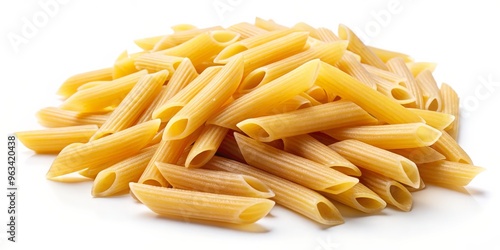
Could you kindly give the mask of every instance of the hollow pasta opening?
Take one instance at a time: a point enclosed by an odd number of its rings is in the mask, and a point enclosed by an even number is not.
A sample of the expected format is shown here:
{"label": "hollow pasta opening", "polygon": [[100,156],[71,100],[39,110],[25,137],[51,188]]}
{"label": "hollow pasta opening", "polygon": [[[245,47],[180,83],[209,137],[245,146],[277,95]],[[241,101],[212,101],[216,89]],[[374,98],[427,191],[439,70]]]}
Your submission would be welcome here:
{"label": "hollow pasta opening", "polygon": [[99,194],[103,193],[109,189],[114,183],[116,179],[116,173],[114,172],[108,172],[104,174],[104,177],[99,177],[99,182],[94,187],[92,192],[94,196],[99,196]]}

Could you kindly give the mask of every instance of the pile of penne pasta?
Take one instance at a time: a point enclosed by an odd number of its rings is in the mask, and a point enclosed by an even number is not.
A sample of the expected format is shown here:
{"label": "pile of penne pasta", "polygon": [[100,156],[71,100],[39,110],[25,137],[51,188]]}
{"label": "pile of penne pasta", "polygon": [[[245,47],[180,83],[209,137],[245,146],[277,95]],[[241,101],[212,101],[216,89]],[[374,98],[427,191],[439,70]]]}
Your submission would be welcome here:
{"label": "pile of penne pasta", "polygon": [[92,196],[103,197],[128,193],[158,214],[173,218],[234,223],[252,223],[266,216],[276,203],[321,224],[334,225],[343,223],[342,216],[334,204],[338,202],[366,213],[378,213],[387,206],[409,212],[412,207],[412,192],[423,189],[427,183],[453,188],[465,186],[483,169],[473,165],[472,160],[457,142],[459,123],[459,103],[457,93],[444,82],[439,88],[432,74],[436,64],[414,61],[408,55],[365,45],[349,28],[340,24],[337,34],[326,28],[315,28],[301,22],[290,28],[257,17],[255,24],[239,23],[227,28],[218,27],[200,28],[185,24],[174,26],[171,34],[141,39],[135,42],[143,51],[130,54],[124,51],[111,67],[73,75],[63,83],[57,93],[65,99],[60,106],[43,108],[37,115],[45,130],[18,132],[17,136],[29,148],[39,153],[58,153],[47,174],[47,179],[64,181],[68,174],[76,174],[93,179]]}

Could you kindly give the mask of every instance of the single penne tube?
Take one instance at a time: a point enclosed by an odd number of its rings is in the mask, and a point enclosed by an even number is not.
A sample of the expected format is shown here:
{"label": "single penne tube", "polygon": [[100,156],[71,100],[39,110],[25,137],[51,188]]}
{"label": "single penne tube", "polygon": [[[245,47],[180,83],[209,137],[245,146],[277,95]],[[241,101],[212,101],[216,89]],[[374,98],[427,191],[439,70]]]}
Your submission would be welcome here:
{"label": "single penne tube", "polygon": [[251,176],[207,169],[188,169],[184,167],[173,164],[163,163],[157,162],[156,165],[162,174],[173,187],[179,189],[190,190],[203,192],[241,196],[263,198],[270,198],[274,196],[274,194],[270,188],[257,178]]}
{"label": "single penne tube", "polygon": [[386,80],[382,82],[388,82],[394,85],[399,85],[404,86],[404,81],[406,81],[406,78],[404,77],[387,70],[383,70],[373,66],[366,64],[362,64],[365,69],[372,75],[374,81],[382,81],[376,78],[380,78]]}
{"label": "single penne tube", "polygon": [[249,38],[241,40],[227,46],[216,56],[214,60],[215,62],[226,63],[229,58],[250,49],[277,39],[288,35],[294,32],[294,30],[287,29],[268,32],[270,31],[265,31],[265,32]]}
{"label": "single penne tube", "polygon": [[104,84],[83,90],[77,92],[67,99],[62,103],[61,108],[66,110],[77,111],[81,113],[89,113],[101,111],[110,106],[117,106],[125,97],[135,85],[141,77],[147,74],[147,70],[142,70],[127,76],[110,81],[108,84]]}
{"label": "single penne tube", "polygon": [[92,137],[91,141],[116,133],[131,126],[146,108],[151,105],[151,103],[160,91],[168,75],[168,71],[164,70],[153,74],[143,75],[129,93],[112,113],[109,118]]}
{"label": "single penne tube", "polygon": [[245,162],[237,143],[232,132],[228,132],[225,136],[218,149],[216,154],[223,157],[240,162]]}
{"label": "single penne tube", "polygon": [[430,126],[423,123],[408,123],[404,124],[375,125],[369,126],[361,126],[341,128],[327,131],[327,134],[339,140],[353,139],[384,149],[393,149],[412,148],[429,146],[435,143],[441,136],[442,132]]}
{"label": "single penne tube", "polygon": [[255,26],[269,31],[279,30],[288,29],[288,27],[281,25],[277,23],[272,20],[267,20],[257,17],[255,19]]}
{"label": "single penne tube", "polygon": [[139,179],[138,183],[156,186],[168,187],[170,184],[166,180],[161,174],[156,166],[156,162],[161,162],[168,163],[177,164],[188,147],[195,141],[199,134],[200,130],[193,133],[187,137],[182,139],[176,140],[161,140],[157,149],[154,154],[151,158]]}
{"label": "single penne tube", "polygon": [[270,110],[269,114],[277,114],[284,113],[304,108],[313,106],[313,105],[310,100],[302,96],[302,94],[301,94],[282,102],[271,110]]}
{"label": "single penne tube", "polygon": [[361,82],[373,89],[377,89],[377,86],[373,79],[371,75],[360,62],[356,60],[356,59],[353,55],[349,53],[345,53],[337,64],[338,68],[352,76],[354,78]]}
{"label": "single penne tube", "polygon": [[205,125],[200,135],[194,144],[189,153],[185,162],[185,168],[198,168],[203,166],[207,162],[214,156],[229,130],[229,129],[215,125]]}
{"label": "single penne tube", "polygon": [[446,157],[446,160],[456,162],[471,164],[473,163],[470,157],[456,141],[447,133],[442,133],[441,137],[434,143],[431,147]]}
{"label": "single penne tube", "polygon": [[271,115],[247,119],[240,122],[236,125],[239,129],[251,137],[257,140],[267,142],[282,138],[343,127],[363,125],[376,124],[378,121],[365,111],[355,104],[349,101],[342,101],[332,102],[310,107],[281,114]]}
{"label": "single penne tube", "polygon": [[295,155],[273,147],[238,133],[235,133],[235,138],[242,154],[246,162],[250,165],[283,178],[290,180],[309,188],[336,194],[343,192],[354,186],[358,181],[358,179],[348,176],[338,171],[302,157]]}
{"label": "single penne tube", "polygon": [[[249,73],[258,68],[291,56],[308,48],[306,44],[308,36],[308,33],[304,32],[294,32],[289,34],[268,42],[249,49],[237,54],[243,56],[244,60],[244,76],[248,75]],[[223,64],[229,62],[234,56],[223,59],[215,59],[213,62]],[[262,56],[264,54],[267,56]]]}
{"label": "single penne tube", "polygon": [[246,224],[253,223],[267,215],[274,205],[274,201],[268,199],[208,193],[169,188],[159,187],[136,183],[130,183],[130,189],[137,198],[150,209],[154,212],[162,216],[171,217],[182,219],[195,219],[228,223],[241,224]]}
{"label": "single penne tube", "polygon": [[157,36],[142,38],[134,40],[134,43],[139,47],[145,51],[149,51],[153,49],[156,44],[165,36],[163,35],[159,36]]}
{"label": "single penne tube", "polygon": [[442,112],[447,114],[454,115],[455,119],[445,130],[452,138],[456,140],[458,139],[459,119],[460,110],[459,109],[459,98],[456,92],[446,83],[442,83],[440,90],[440,92],[442,99]]}
{"label": "single penne tube", "polygon": [[424,119],[426,124],[435,128],[439,130],[443,130],[448,127],[454,122],[455,118],[453,115],[445,113],[435,111],[419,109],[409,108],[410,110]]}
{"label": "single penne tube", "polygon": [[268,83],[277,78],[282,76],[306,62],[315,59],[319,59],[333,65],[342,57],[347,47],[347,43],[344,40],[329,44],[324,44],[312,47],[304,51],[278,61],[256,69],[247,75],[242,82],[238,90],[239,93],[248,93],[256,88]]}
{"label": "single penne tube", "polygon": [[416,164],[404,157],[386,150],[355,140],[345,140],[330,145],[328,146],[358,167],[372,171],[383,175],[410,186],[414,187],[418,187],[420,183],[420,176]]}
{"label": "single penne tube", "polygon": [[467,163],[462,163],[443,160],[439,161],[428,163],[418,165],[419,171],[425,183],[430,183],[443,186],[450,187],[462,187],[468,185],[476,175],[485,170],[484,168],[472,165]]}
{"label": "single penne tube", "polygon": [[394,153],[398,154],[412,161],[416,164],[419,164],[432,162],[446,159],[446,157],[434,149],[430,147],[420,147],[416,148],[395,149],[389,150]]}
{"label": "single penne tube", "polygon": [[413,58],[410,56],[406,54],[398,52],[388,50],[375,47],[371,46],[367,46],[377,57],[381,59],[384,63],[395,57],[399,57],[403,59],[406,63],[411,63],[413,62]]}
{"label": "single penne tube", "polygon": [[167,80],[174,74],[174,73],[184,58],[185,57],[166,55],[155,53],[145,53],[135,58],[134,65],[139,70],[146,70],[150,73],[158,72],[162,70],[166,70],[169,72]]}
{"label": "single penne tube", "polygon": [[315,38],[319,39],[320,41],[327,42],[327,43],[339,41],[342,40],[331,30],[323,27],[319,27],[321,28],[316,29],[315,36]]}
{"label": "single penne tube", "polygon": [[113,79],[115,79],[134,73],[138,71],[138,70],[135,66],[135,58],[144,53],[138,53],[130,55],[129,55],[127,51],[125,49],[125,51],[121,53],[115,61],[115,62],[113,66],[113,74],[112,72]]}
{"label": "single penne tube", "polygon": [[238,56],[225,65],[213,79],[180,110],[169,120],[165,128],[163,138],[168,140],[179,139],[186,137],[204,124],[210,116],[216,112],[233,94],[236,90],[242,78],[244,67],[243,58],[242,56]]}
{"label": "single penne tube", "polygon": [[163,85],[160,90],[152,101],[150,105],[140,114],[139,118],[136,119],[135,124],[139,124],[143,122],[148,121],[152,119],[152,114],[162,98],[166,94],[168,90],[167,87],[168,83],[167,85]]}
{"label": "single penne tube", "polygon": [[436,111],[440,112],[442,109],[442,102],[441,98],[440,91],[434,78],[430,70],[424,70],[415,78],[423,98],[424,108],[427,110]]}
{"label": "single penne tube", "polygon": [[184,57],[188,57],[198,71],[202,71],[204,69],[203,64],[206,62],[212,62],[214,57],[222,51],[226,47],[238,41],[240,35],[238,33],[226,30],[216,30],[202,33],[186,42],[174,47],[165,50],[154,52],[159,54],[173,56]]}
{"label": "single penne tube", "polygon": [[221,66],[214,66],[206,69],[198,76],[194,79],[184,88],[178,91],[177,93],[160,105],[153,111],[152,118],[155,119],[159,118],[163,121],[169,121],[173,116],[193,99],[207,84],[211,82],[213,78],[217,75],[222,68]]}
{"label": "single penne tube", "polygon": [[338,225],[344,222],[340,213],[334,205],[327,199],[318,193],[312,190],[300,185],[243,163],[221,157],[215,156],[204,166],[204,168],[224,171],[252,176],[262,181],[273,191],[275,195],[272,199],[278,204],[307,217],[319,223],[326,225]]}
{"label": "single penne tube", "polygon": [[159,51],[171,48],[186,42],[203,33],[219,30],[223,30],[222,26],[213,26],[206,28],[196,28],[194,27],[190,29],[180,30],[172,34],[168,34],[162,37],[155,45],[151,51]]}
{"label": "single penne tube", "polygon": [[208,120],[207,124],[213,124],[235,130],[238,130],[236,124],[241,121],[250,117],[254,117],[266,114],[270,110],[282,102],[291,98],[303,92],[311,87],[317,76],[319,68],[320,61],[316,59],[308,62],[269,83],[258,88],[251,92],[240,97],[222,109]]}
{"label": "single penne tube", "polygon": [[52,128],[40,130],[25,131],[17,132],[15,133],[19,140],[28,148],[40,154],[53,154],[58,153],[65,147],[73,143],[85,143],[89,141],[91,137],[98,129],[98,125],[79,125],[81,126],[76,126]]}
{"label": "single penne tube", "polygon": [[377,91],[394,100],[398,103],[405,106],[415,106],[415,102],[416,100],[414,96],[410,93],[408,89],[400,85],[391,82],[381,77],[372,74],[372,78],[376,86]]}
{"label": "single penne tube", "polygon": [[113,80],[112,71],[113,73],[113,68],[104,68],[95,70],[82,73],[74,75],[66,80],[59,88],[56,93],[64,98],[67,98],[74,94],[80,86],[89,82],[96,81],[106,81]]}
{"label": "single penne tube", "polygon": [[354,32],[344,25],[340,24],[338,28],[338,36],[343,40],[349,41],[348,50],[349,50],[361,56],[361,62],[371,65],[384,70],[387,70],[387,67],[383,61],[368,47],[364,44]]}
{"label": "single penne tube", "polygon": [[89,82],[80,86],[77,90],[78,91],[79,91],[92,88],[97,86],[110,83],[110,81],[91,81],[93,82]]}
{"label": "single penne tube", "polygon": [[308,134],[299,135],[291,137],[283,138],[284,148],[285,151],[308,159],[334,169],[347,175],[354,176],[361,176],[361,171],[356,166],[347,160],[335,151]]}
{"label": "single penne tube", "polygon": [[412,195],[406,187],[400,183],[394,180],[387,177],[368,170],[363,170],[362,176],[360,178],[360,182],[377,194],[388,204],[393,206],[398,209],[406,212],[412,209],[413,202]]}
{"label": "single penne tube", "polygon": [[378,119],[391,124],[399,123],[422,122],[422,118],[408,110],[390,98],[358,81],[334,66],[325,63],[321,63],[321,69],[316,82],[317,85],[322,86],[326,89],[330,89],[341,97],[351,101],[355,103],[363,109]]}
{"label": "single penne tube", "polygon": [[117,161],[124,159],[137,152],[149,143],[157,131],[160,124],[160,120],[153,120],[129,128],[101,139],[82,144],[75,146],[69,145],[61,151],[52,164],[46,176],[49,180],[60,176],[71,173],[108,162],[110,158]]}
{"label": "single penne tube", "polygon": [[246,22],[242,22],[240,23],[234,24],[227,28],[227,30],[235,32],[239,34],[240,34],[240,39],[244,39],[252,37],[268,32],[267,30],[258,27],[252,24]]}
{"label": "single penne tube", "polygon": [[406,64],[413,76],[416,77],[423,71],[426,70],[430,70],[428,71],[434,72],[434,71],[437,66],[437,64],[436,63],[428,62],[406,62]]}
{"label": "single penne tube", "polygon": [[422,93],[414,77],[406,65],[403,59],[399,57],[395,57],[386,63],[388,70],[400,76],[405,78],[406,80],[400,83],[403,86],[408,89],[411,94],[415,99],[415,106],[409,105],[407,107],[414,107],[422,109],[426,108],[424,103]]}
{"label": "single penne tube", "polygon": [[109,118],[109,114],[81,114],[75,111],[64,110],[56,107],[47,107],[37,111],[36,115],[38,122],[43,126],[51,128],[60,127],[74,126],[83,125],[94,125],[101,126]]}
{"label": "single penne tube", "polygon": [[361,183],[357,183],[354,187],[339,194],[324,193],[325,197],[332,199],[362,212],[370,214],[378,213],[384,209],[387,205],[385,201],[378,195],[367,187]]}

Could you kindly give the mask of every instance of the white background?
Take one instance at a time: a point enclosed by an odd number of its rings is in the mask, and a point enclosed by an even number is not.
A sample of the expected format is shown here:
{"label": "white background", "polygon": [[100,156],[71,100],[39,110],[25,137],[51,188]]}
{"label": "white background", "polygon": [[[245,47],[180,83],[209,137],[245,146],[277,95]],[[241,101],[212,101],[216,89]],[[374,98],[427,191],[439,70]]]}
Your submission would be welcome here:
{"label": "white background", "polygon": [[[494,249],[500,221],[499,215],[500,173],[498,163],[498,115],[500,103],[499,23],[500,2],[496,1],[298,1],[265,1],[235,0],[177,1],[66,1],[45,21],[40,17],[36,33],[18,46],[13,46],[8,37],[21,34],[25,20],[31,20],[45,10],[38,4],[49,1],[0,1],[1,108],[2,140],[11,132],[39,128],[34,115],[39,108],[60,103],[55,93],[59,85],[72,74],[113,65],[114,58],[125,49],[135,50],[133,39],[169,33],[169,26],[181,23],[190,23],[203,27],[220,24],[226,26],[243,21],[252,22],[257,15],[290,26],[301,20],[317,27],[323,26],[336,30],[338,24],[342,23],[358,30],[370,29],[365,39],[369,44],[408,53],[418,61],[430,61],[440,63],[435,73],[438,82],[446,82],[455,88],[464,101],[461,120],[460,143],[478,165],[487,168],[462,193],[433,187],[414,194],[414,209],[408,213],[387,209],[374,217],[347,212],[345,224],[329,228],[323,227],[281,207],[273,209],[270,215],[257,223],[246,227],[217,227],[160,218],[127,196],[105,199],[92,198],[90,192],[91,182],[67,184],[48,181],[44,177],[54,156],[36,155],[19,145],[18,172],[18,242],[14,244],[6,241],[7,202],[3,192],[0,199],[0,249],[103,249],[103,245],[120,249],[155,247],[155,249],[306,249],[316,250],[371,249]],[[0,188],[7,189],[6,168],[0,171]],[[374,17],[391,10],[382,21]],[[217,11],[213,4],[228,8]]]}

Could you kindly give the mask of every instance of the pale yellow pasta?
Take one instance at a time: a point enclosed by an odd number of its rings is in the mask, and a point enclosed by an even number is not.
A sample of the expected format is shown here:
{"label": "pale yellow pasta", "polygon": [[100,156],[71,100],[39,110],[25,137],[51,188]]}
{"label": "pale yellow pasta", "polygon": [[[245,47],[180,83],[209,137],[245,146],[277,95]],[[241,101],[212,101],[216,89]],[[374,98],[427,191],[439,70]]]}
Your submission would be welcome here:
{"label": "pale yellow pasta", "polygon": [[194,30],[198,28],[197,27],[191,24],[182,23],[184,24],[179,24],[171,26],[171,29],[176,33],[190,30]]}
{"label": "pale yellow pasta", "polygon": [[402,105],[409,106],[415,106],[415,102],[416,100],[414,96],[408,91],[408,89],[400,85],[391,82],[381,77],[372,74],[372,80],[375,82],[377,91],[394,100],[398,103]]}
{"label": "pale yellow pasta", "polygon": [[66,80],[59,88],[56,93],[64,98],[67,98],[75,93],[80,86],[86,83],[93,81],[106,81],[114,79],[112,75],[113,73],[113,68],[105,68],[101,69],[95,70],[74,75]]}
{"label": "pale yellow pasta", "polygon": [[215,125],[205,125],[200,135],[194,144],[189,153],[185,162],[185,168],[197,168],[201,167],[213,157],[217,151],[217,150],[227,134],[229,129]]}
{"label": "pale yellow pasta", "polygon": [[237,143],[232,132],[228,132],[225,136],[219,147],[217,151],[217,155],[222,156],[229,159],[241,162],[245,162]]}
{"label": "pale yellow pasta", "polygon": [[[307,49],[306,42],[309,34],[305,32],[294,32],[284,36],[260,45],[244,51],[226,59],[218,60],[214,60],[215,63],[226,63],[235,56],[241,55],[244,59],[244,77],[254,70],[265,65],[275,62],[293,55]],[[267,56],[261,56],[265,54]]]}
{"label": "pale yellow pasta", "polygon": [[160,35],[162,36],[156,36],[143,38],[134,40],[134,43],[139,47],[145,51],[149,51],[153,49],[158,42],[164,38],[164,35]]}
{"label": "pale yellow pasta", "polygon": [[305,216],[319,223],[326,225],[335,225],[342,224],[344,221],[340,213],[337,209],[331,202],[321,195],[303,186],[250,166],[243,163],[220,157],[215,156],[203,167],[205,168],[243,174],[255,177],[263,182],[273,191],[275,195],[272,199],[278,204]]}
{"label": "pale yellow pasta", "polygon": [[267,142],[287,137],[292,136],[344,127],[361,125],[376,124],[378,121],[365,111],[358,106],[351,102],[344,100],[328,103],[280,114],[264,116],[254,118],[250,118],[242,121],[237,124],[238,128],[251,137],[257,140]]}
{"label": "pale yellow pasta", "polygon": [[152,114],[159,104],[160,100],[161,102],[162,97],[166,95],[168,91],[168,90],[167,86],[170,84],[165,85],[161,86],[161,90],[157,93],[156,97],[152,100],[151,104],[140,114],[139,118],[136,119],[135,124],[139,124],[141,123],[152,119]]}
{"label": "pale yellow pasta", "polygon": [[362,64],[367,71],[371,74],[375,81],[380,81],[380,80],[376,78],[381,78],[385,80],[384,82],[388,82],[395,85],[399,85],[404,86],[406,79],[405,77],[401,76],[390,71],[380,69],[376,67],[366,64]]}
{"label": "pale yellow pasta", "polygon": [[410,72],[403,59],[399,57],[396,57],[391,59],[386,63],[388,70],[400,76],[405,78],[405,81],[401,82],[404,87],[408,89],[408,90],[415,99],[414,105],[407,105],[407,107],[414,107],[418,108],[423,109],[425,108],[425,104],[423,98],[422,93],[419,88],[417,83],[411,72]]}
{"label": "pale yellow pasta", "polygon": [[337,64],[338,68],[352,76],[354,78],[368,86],[373,89],[377,89],[377,85],[376,84],[373,80],[371,75],[364,67],[361,63],[357,61],[355,57],[351,54],[349,53],[345,53]]}
{"label": "pale yellow pasta", "polygon": [[347,175],[354,176],[361,176],[361,171],[353,164],[340,155],[338,153],[308,134],[303,134],[301,135],[284,138],[282,139],[284,144],[284,150],[288,152],[308,159],[334,169]]}
{"label": "pale yellow pasta", "polygon": [[391,205],[400,210],[405,211],[409,211],[412,209],[413,201],[412,196],[408,189],[405,186],[394,180],[384,176],[368,170],[364,170],[362,175],[360,179],[361,182],[374,192],[378,194],[387,204]]}
{"label": "pale yellow pasta", "polygon": [[430,126],[423,123],[407,123],[405,124],[375,125],[371,126],[362,126],[348,127],[331,130],[327,132],[328,135],[340,140],[354,139],[383,149],[393,149],[412,148],[429,146],[435,143],[440,137],[442,132]]}
{"label": "pale yellow pasta", "polygon": [[302,157],[295,155],[273,147],[235,132],[235,138],[242,154],[246,162],[250,165],[283,178],[293,181],[299,184],[312,189],[337,194],[345,191],[352,187],[359,182],[357,178],[351,177],[333,169]]}
{"label": "pale yellow pasta", "polygon": [[447,114],[454,115],[455,119],[445,130],[452,138],[456,140],[458,139],[459,121],[459,116],[460,112],[459,107],[459,98],[456,92],[446,83],[442,83],[440,90],[441,98],[442,96],[443,105],[442,112]]}
{"label": "pale yellow pasta", "polygon": [[49,179],[53,179],[56,177],[71,173],[108,162],[111,159],[119,161],[137,152],[149,143],[157,131],[160,124],[160,120],[153,120],[129,128],[101,139],[86,143],[77,145],[71,144],[61,151],[52,164],[46,176]]}
{"label": "pale yellow pasta", "polygon": [[416,164],[404,157],[386,150],[355,140],[345,140],[329,145],[329,146],[345,158],[357,166],[383,175],[410,186],[414,187],[418,187],[420,183],[420,176]]}
{"label": "pale yellow pasta", "polygon": [[242,22],[231,26],[226,29],[240,34],[240,39],[244,39],[262,34],[268,32],[267,30],[258,27],[252,24],[246,22]]}
{"label": "pale yellow pasta", "polygon": [[326,197],[339,202],[353,208],[366,213],[371,214],[378,213],[386,207],[386,202],[374,192],[367,187],[361,183],[358,183],[353,187],[339,194],[323,193]]}
{"label": "pale yellow pasta", "polygon": [[109,118],[109,114],[82,114],[75,111],[64,110],[59,108],[53,107],[47,107],[40,110],[35,114],[37,118],[39,123],[43,126],[51,128],[58,127],[74,126],[83,125],[95,125],[100,126]]}
{"label": "pale yellow pasta", "polygon": [[448,187],[460,187],[468,185],[473,178],[478,174],[484,170],[484,168],[465,163],[454,162],[450,161],[443,160],[424,164],[419,164],[418,167],[421,175],[425,182]]}
{"label": "pale yellow pasta", "polygon": [[329,145],[333,143],[337,142],[339,141],[326,134],[321,132],[315,132],[308,134],[320,142],[325,145]]}
{"label": "pale yellow pasta", "polygon": [[335,67],[325,63],[321,63],[321,69],[316,84],[320,86],[324,86],[325,89],[330,89],[341,97],[351,101],[355,103],[372,115],[378,119],[391,124],[398,123],[423,122],[423,120],[417,115],[406,109],[395,101],[358,81]]}
{"label": "pale yellow pasta", "polygon": [[304,108],[313,106],[312,101],[302,96],[302,94],[301,94],[282,102],[275,107],[271,110],[270,110],[269,114],[276,114],[288,112]]}
{"label": "pale yellow pasta", "polygon": [[111,106],[117,106],[136,84],[142,76],[147,74],[147,70],[142,70],[124,77],[113,80],[106,84],[104,84],[87,89],[79,91],[74,94],[63,102],[61,106],[62,109],[77,111],[83,113],[99,112]]}
{"label": "pale yellow pasta", "polygon": [[338,28],[338,36],[343,40],[349,41],[348,50],[349,50],[357,54],[361,57],[361,62],[371,65],[384,70],[387,70],[387,67],[381,59],[368,47],[364,44],[354,32],[344,25],[340,24]]}
{"label": "pale yellow pasta", "polygon": [[455,116],[445,113],[427,110],[409,108],[410,110],[424,119],[427,125],[431,126],[439,130],[443,130],[451,125],[455,120]]}
{"label": "pale yellow pasta", "polygon": [[434,149],[430,147],[420,147],[416,148],[396,149],[389,150],[392,152],[400,155],[412,161],[416,164],[427,163],[446,159],[446,157]]}
{"label": "pale yellow pasta", "polygon": [[184,88],[180,90],[174,95],[154,110],[152,115],[153,119],[159,118],[163,121],[169,121],[173,116],[193,99],[207,84],[211,82],[213,78],[217,75],[222,68],[221,66],[213,66],[215,67],[210,67],[205,70],[197,77]]}
{"label": "pale yellow pasta", "polygon": [[324,62],[334,65],[342,56],[346,50],[347,44],[344,40],[329,44],[324,44],[312,47],[305,51],[296,54],[281,60],[256,69],[246,76],[240,85],[238,92],[243,93],[248,93],[256,88],[268,83],[277,78],[284,75],[304,63],[314,59],[320,59]]}
{"label": "pale yellow pasta", "polygon": [[158,147],[158,145],[154,145],[143,149],[136,154],[103,170],[98,173],[94,180],[91,193],[95,197],[106,197],[120,194],[129,190],[129,182],[137,182],[147,165],[150,159],[154,154]]}
{"label": "pale yellow pasta", "polygon": [[116,133],[131,126],[146,108],[151,105],[151,103],[156,96],[160,91],[167,78],[168,71],[164,70],[153,74],[144,75],[144,76],[140,78],[138,82],[124,99],[112,113],[108,119],[91,138],[91,141]]}
{"label": "pale yellow pasta", "polygon": [[436,150],[440,153],[445,156],[448,161],[458,162],[462,163],[473,164],[472,160],[462,147],[447,133],[442,133],[441,137],[434,143],[431,147]]}
{"label": "pale yellow pasta", "polygon": [[243,57],[237,56],[224,66],[214,78],[180,110],[169,120],[165,128],[163,138],[168,140],[184,138],[203,125],[209,117],[217,111],[233,94],[236,90],[242,78],[244,68]]}
{"label": "pale yellow pasta", "polygon": [[384,62],[386,62],[395,57],[399,57],[403,59],[406,63],[410,63],[413,62],[413,58],[406,54],[398,52],[388,50],[375,47],[371,46],[367,46],[374,54]]}
{"label": "pale yellow pasta", "polygon": [[219,222],[241,224],[246,224],[253,223],[267,215],[274,205],[274,201],[268,199],[216,194],[152,186],[143,184],[134,183],[130,183],[130,189],[137,198],[150,209],[161,216],[172,217],[179,219],[191,219],[215,221]]}
{"label": "pale yellow pasta", "polygon": [[52,128],[40,130],[36,130],[17,132],[15,133],[19,140],[28,148],[36,152],[36,153],[45,154],[59,153],[66,146],[73,143],[87,143],[91,137],[98,129],[98,125],[81,125],[79,126],[75,126]]}
{"label": "pale yellow pasta", "polygon": [[436,111],[440,112],[442,109],[442,102],[441,98],[440,91],[434,78],[430,70],[424,70],[415,78],[423,98],[423,107],[427,110]]}
{"label": "pale yellow pasta", "polygon": [[251,176],[227,172],[204,169],[188,169],[179,165],[157,162],[156,165],[162,174],[173,187],[179,189],[190,190],[203,192],[241,196],[263,198],[270,198],[274,196],[274,194],[270,188],[257,178]]}
{"label": "pale yellow pasta", "polygon": [[166,35],[161,38],[155,45],[151,51],[159,51],[167,49],[178,45],[188,41],[201,34],[207,32],[219,30],[223,30],[222,26],[215,26],[204,28],[198,29],[193,26],[189,29],[181,30],[174,32],[176,33]]}
{"label": "pale yellow pasta", "polygon": [[424,70],[428,70],[432,72],[434,72],[434,71],[437,66],[437,64],[436,63],[428,62],[406,62],[406,64],[413,76],[416,77]]}
{"label": "pale yellow pasta", "polygon": [[329,96],[327,92],[321,87],[317,85],[313,85],[312,87],[305,91],[306,94],[315,100],[320,103],[326,103],[332,101],[334,100],[329,98],[333,95],[331,95]]}
{"label": "pale yellow pasta", "polygon": [[323,27],[319,27],[321,28],[316,29],[315,35],[316,35],[315,39],[316,38],[324,42],[330,43],[331,42],[335,42],[341,40],[332,30]]}
{"label": "pale yellow pasta", "polygon": [[212,62],[217,54],[219,54],[225,47],[238,41],[240,35],[238,33],[225,30],[216,30],[202,33],[192,39],[177,46],[164,50],[156,52],[155,53],[172,56],[184,57],[188,57],[198,71],[201,71],[207,67],[204,66],[206,62]]}
{"label": "pale yellow pasta", "polygon": [[272,20],[265,20],[261,18],[257,17],[256,16],[255,22],[255,26],[270,31],[279,30],[288,29],[288,27],[281,25],[277,23]]}
{"label": "pale yellow pasta", "polygon": [[113,74],[112,72],[113,79],[116,79],[133,73],[138,71],[138,70],[135,66],[135,58],[142,54],[142,53],[131,54],[130,56],[126,50],[125,51],[121,53],[115,61],[113,68]]}
{"label": "pale yellow pasta", "polygon": [[241,40],[227,46],[215,57],[214,62],[223,63],[227,62],[227,60],[231,57],[255,47],[272,41],[277,39],[289,35],[295,31],[288,29],[284,30],[272,31],[271,32],[265,31],[265,32],[249,38]]}
{"label": "pale yellow pasta", "polygon": [[109,84],[111,82],[109,81],[91,81],[93,82],[89,82],[80,86],[79,88],[78,86],[77,92],[83,90],[88,89],[101,85],[105,84]]}
{"label": "pale yellow pasta", "polygon": [[140,70],[146,70],[150,73],[157,72],[163,70],[167,70],[169,73],[167,80],[172,76],[184,58],[185,57],[166,55],[155,53],[145,53],[135,58],[134,63],[135,67]]}
{"label": "pale yellow pasta", "polygon": [[240,97],[221,110],[208,120],[208,124],[213,124],[235,130],[238,130],[236,124],[241,121],[250,117],[254,117],[265,114],[280,103],[293,97],[301,93],[311,87],[317,76],[319,68],[319,60],[312,60],[267,84],[260,87],[251,92]]}

